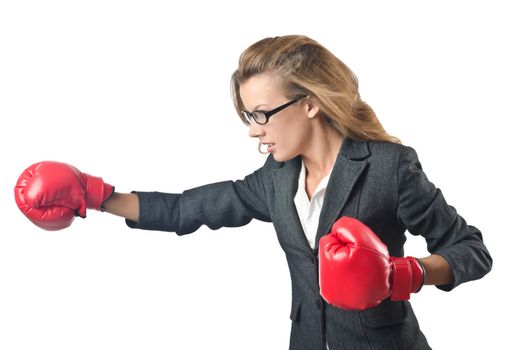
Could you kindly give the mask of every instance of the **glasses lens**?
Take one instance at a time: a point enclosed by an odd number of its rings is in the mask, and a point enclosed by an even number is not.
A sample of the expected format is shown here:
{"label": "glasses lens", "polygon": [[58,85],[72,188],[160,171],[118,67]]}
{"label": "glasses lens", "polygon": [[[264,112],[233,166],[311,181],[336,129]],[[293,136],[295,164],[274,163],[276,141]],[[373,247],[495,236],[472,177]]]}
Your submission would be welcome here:
{"label": "glasses lens", "polygon": [[253,114],[255,121],[259,124],[265,124],[266,122],[266,117],[264,113],[260,112],[254,112],[251,114]]}

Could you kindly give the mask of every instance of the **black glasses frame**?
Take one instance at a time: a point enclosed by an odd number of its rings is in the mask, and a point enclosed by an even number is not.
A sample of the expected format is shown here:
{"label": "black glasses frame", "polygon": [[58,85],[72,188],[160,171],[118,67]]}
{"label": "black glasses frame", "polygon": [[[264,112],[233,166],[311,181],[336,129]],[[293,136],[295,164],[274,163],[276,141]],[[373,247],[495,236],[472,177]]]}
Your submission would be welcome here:
{"label": "black glasses frame", "polygon": [[[282,105],[275,108],[270,111],[264,111],[258,110],[251,112],[243,110],[241,111],[243,114],[246,120],[247,125],[251,125],[250,124],[252,118],[256,123],[260,125],[264,125],[268,123],[270,117],[286,108],[302,99],[306,97],[307,96],[301,96],[299,97],[289,101]],[[257,117],[254,113],[261,113],[265,116],[266,120],[262,123],[257,122]]]}

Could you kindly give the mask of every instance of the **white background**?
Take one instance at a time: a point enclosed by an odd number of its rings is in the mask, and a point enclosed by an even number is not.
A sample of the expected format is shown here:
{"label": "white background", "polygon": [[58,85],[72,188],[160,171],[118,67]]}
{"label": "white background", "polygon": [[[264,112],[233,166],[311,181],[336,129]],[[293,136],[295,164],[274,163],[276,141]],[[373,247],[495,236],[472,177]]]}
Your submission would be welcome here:
{"label": "white background", "polygon": [[[0,349],[288,349],[291,293],[288,267],[271,225],[255,221],[244,227],[212,231],[203,227],[192,235],[180,237],[173,233],[129,229],[121,218],[91,210],[85,220],[78,218],[67,230],[52,232],[41,231],[22,215],[14,202],[13,187],[20,173],[31,164],[45,159],[67,162],[116,186],[116,191],[147,190],[176,192],[212,182],[238,179],[260,167],[266,157],[257,153],[257,144],[237,118],[230,99],[229,80],[242,50],[263,37],[290,34],[306,34],[326,46],[358,75],[362,98],[373,107],[386,130],[417,150],[426,174],[468,223],[480,228],[494,260],[493,271],[483,279],[462,285],[448,294],[429,285],[411,298],[414,309],[431,346],[436,349],[477,349],[514,348],[525,342],[526,272],[523,260],[526,243],[526,144],[527,93],[526,12],[517,2],[507,1],[377,2],[349,3],[338,1],[266,1],[231,4],[219,1],[196,1],[191,5],[172,1],[3,1],[0,10]],[[423,239],[410,236],[405,254],[427,256]]]}

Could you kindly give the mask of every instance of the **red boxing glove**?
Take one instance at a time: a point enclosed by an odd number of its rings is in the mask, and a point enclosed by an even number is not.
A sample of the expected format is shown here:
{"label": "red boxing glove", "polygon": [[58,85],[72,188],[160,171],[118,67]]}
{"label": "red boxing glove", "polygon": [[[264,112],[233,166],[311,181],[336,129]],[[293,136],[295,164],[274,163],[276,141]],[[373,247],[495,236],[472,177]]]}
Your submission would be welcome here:
{"label": "red boxing glove", "polygon": [[424,283],[425,277],[425,271],[420,261],[412,257],[391,257],[388,252],[387,247],[371,229],[358,220],[348,217],[341,217],[333,226],[331,232],[320,239],[319,246],[319,280],[321,296],[330,304],[345,309],[363,310],[377,306],[385,299],[391,297],[391,300],[409,300],[411,292],[415,293],[419,291]]}
{"label": "red boxing glove", "polygon": [[59,230],[70,226],[75,216],[86,217],[86,209],[94,209],[101,210],[101,204],[113,194],[114,187],[103,182],[102,178],[92,176],[81,172],[73,166],[64,163],[45,161],[31,165],[21,174],[14,189],[16,202],[21,211],[36,225],[46,230]]}

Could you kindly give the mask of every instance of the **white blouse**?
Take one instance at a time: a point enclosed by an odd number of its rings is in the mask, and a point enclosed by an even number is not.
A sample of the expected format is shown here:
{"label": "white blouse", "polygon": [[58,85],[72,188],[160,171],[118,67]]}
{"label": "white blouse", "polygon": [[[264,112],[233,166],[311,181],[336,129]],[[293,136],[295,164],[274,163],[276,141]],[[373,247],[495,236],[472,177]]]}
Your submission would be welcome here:
{"label": "white blouse", "polygon": [[[305,186],[306,176],[306,170],[304,162],[302,161],[298,187],[294,200],[300,220],[309,244],[313,250],[315,246],[315,240],[321,211],[328,181],[332,172],[333,166],[328,175],[321,180],[309,201]],[[329,350],[328,343],[326,344],[326,349]]]}
{"label": "white blouse", "polygon": [[310,246],[313,250],[315,246],[315,241],[319,220],[327,185],[333,168],[333,166],[328,175],[321,180],[313,194],[311,200],[308,199],[305,183],[306,181],[306,170],[304,161],[302,161],[298,187],[294,200],[299,218]]}

